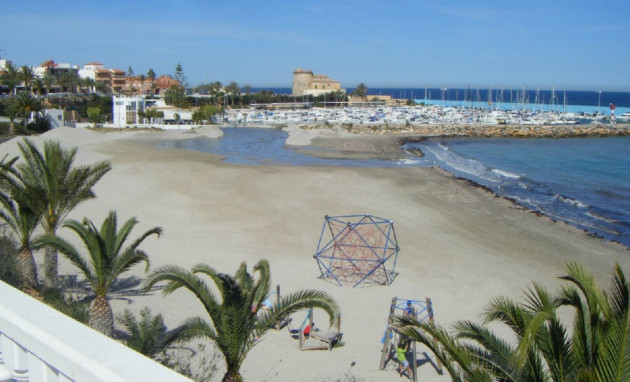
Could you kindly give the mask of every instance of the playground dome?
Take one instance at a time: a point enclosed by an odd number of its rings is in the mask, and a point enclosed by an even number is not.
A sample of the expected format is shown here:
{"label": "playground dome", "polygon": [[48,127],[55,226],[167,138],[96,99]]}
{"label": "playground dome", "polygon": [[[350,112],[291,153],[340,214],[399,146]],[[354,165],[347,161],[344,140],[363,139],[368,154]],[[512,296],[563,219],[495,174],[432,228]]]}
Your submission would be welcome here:
{"label": "playground dome", "polygon": [[393,221],[369,215],[346,215],[344,216],[326,216],[314,258],[316,259],[321,272],[321,278],[337,284],[355,287],[362,284],[390,285],[396,276],[395,267],[399,250],[394,229]]}

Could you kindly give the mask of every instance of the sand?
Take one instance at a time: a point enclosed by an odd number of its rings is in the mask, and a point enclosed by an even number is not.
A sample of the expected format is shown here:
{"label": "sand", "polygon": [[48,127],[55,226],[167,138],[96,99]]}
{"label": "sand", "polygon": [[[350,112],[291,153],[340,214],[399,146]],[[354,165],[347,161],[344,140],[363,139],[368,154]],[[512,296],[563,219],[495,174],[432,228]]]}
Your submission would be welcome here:
{"label": "sand", "polygon": [[[135,215],[141,222],[134,231],[136,235],[153,226],[162,226],[165,235],[147,239],[141,247],[150,255],[152,269],[165,264],[176,264],[188,268],[204,262],[223,272],[234,273],[243,260],[251,267],[260,259],[269,259],[274,284],[280,284],[284,293],[306,288],[325,290],[339,302],[342,314],[343,347],[328,351],[301,352],[287,330],[269,332],[249,354],[241,370],[247,381],[317,381],[338,379],[349,373],[365,381],[401,381],[391,365],[385,370],[379,370],[381,342],[392,296],[408,299],[432,298],[437,323],[447,326],[460,319],[477,319],[489,299],[502,294],[518,299],[534,280],[555,290],[560,284],[556,277],[563,273],[565,261],[577,260],[591,268],[602,285],[607,287],[615,261],[620,263],[626,272],[630,272],[629,251],[620,245],[594,238],[575,228],[540,217],[476,187],[435,170],[423,168],[348,168],[229,165],[212,155],[192,151],[155,148],[156,139],[187,139],[198,135],[190,133],[155,133],[132,131],[100,133],[79,129],[61,128],[33,140],[57,139],[66,147],[78,146],[78,163],[109,159],[113,168],[95,187],[97,198],[80,205],[70,216],[78,220],[87,216],[99,225],[111,209],[116,209],[121,222]],[[368,214],[394,220],[400,251],[396,271],[400,272],[391,286],[340,287],[319,279],[319,270],[313,258],[325,215]],[[146,306],[163,314],[170,329],[190,316],[205,314],[198,302],[185,290],[164,298],[159,292],[146,295],[123,293],[110,295],[115,313],[128,309],[137,312]],[[316,141],[325,146],[339,144],[352,148],[379,145],[378,141],[358,136],[339,139],[314,135],[292,140],[292,144]],[[429,361],[418,368],[421,381],[448,381],[450,377],[438,375]],[[17,152],[15,139],[0,145],[0,154]],[[77,273],[73,266],[61,260],[60,274]],[[123,276],[143,276],[144,267],[137,266]],[[325,313],[316,311],[315,323],[325,328]],[[218,138],[221,132],[209,127],[204,134]],[[69,231],[61,229],[60,235],[76,241]],[[301,324],[304,313],[294,315],[294,324]],[[429,350],[419,345],[419,359]]]}

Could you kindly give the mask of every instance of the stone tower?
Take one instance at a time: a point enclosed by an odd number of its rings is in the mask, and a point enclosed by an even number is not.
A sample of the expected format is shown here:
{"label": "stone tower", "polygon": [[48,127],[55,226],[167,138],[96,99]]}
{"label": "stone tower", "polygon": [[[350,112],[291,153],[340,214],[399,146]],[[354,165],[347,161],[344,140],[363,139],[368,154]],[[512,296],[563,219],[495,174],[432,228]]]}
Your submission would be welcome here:
{"label": "stone tower", "polygon": [[305,70],[298,68],[293,72],[293,76],[292,95],[295,96],[303,96],[308,88],[309,89],[312,82],[313,76],[313,70]]}

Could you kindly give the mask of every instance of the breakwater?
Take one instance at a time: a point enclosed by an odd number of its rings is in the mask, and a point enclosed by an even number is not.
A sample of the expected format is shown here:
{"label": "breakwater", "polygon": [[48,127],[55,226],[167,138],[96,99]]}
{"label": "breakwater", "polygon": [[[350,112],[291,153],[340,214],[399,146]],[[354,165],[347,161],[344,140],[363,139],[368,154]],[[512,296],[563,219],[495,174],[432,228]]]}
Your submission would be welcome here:
{"label": "breakwater", "polygon": [[347,123],[341,124],[331,124],[315,124],[297,125],[303,129],[328,129],[356,134],[376,134],[407,135],[425,137],[503,137],[526,138],[550,138],[583,137],[626,136],[630,136],[630,124],[606,125],[602,124],[568,125],[518,125],[514,124],[502,125],[481,125],[439,124],[407,125],[383,124],[373,124],[367,125]]}

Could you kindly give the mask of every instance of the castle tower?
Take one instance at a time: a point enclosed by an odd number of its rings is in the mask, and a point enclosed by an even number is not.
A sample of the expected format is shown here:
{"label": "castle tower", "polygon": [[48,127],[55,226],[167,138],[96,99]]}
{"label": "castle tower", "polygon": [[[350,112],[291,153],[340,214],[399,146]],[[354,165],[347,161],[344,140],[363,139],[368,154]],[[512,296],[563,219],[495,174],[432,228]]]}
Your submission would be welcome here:
{"label": "castle tower", "polygon": [[313,70],[305,70],[298,68],[293,72],[293,76],[292,95],[295,96],[303,96],[306,90],[310,88],[313,78]]}

